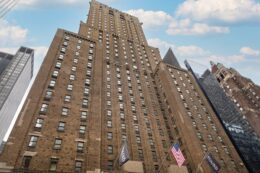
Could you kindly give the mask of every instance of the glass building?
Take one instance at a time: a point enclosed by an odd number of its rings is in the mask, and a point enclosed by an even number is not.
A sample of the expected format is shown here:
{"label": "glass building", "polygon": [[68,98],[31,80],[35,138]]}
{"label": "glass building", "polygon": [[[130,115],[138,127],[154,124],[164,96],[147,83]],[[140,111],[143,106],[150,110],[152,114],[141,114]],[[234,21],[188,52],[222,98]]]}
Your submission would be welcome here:
{"label": "glass building", "polygon": [[31,48],[21,47],[14,56],[7,53],[0,52],[0,144],[2,144],[5,135],[13,119],[17,109],[22,99],[31,79],[33,75],[33,62],[34,52]]}

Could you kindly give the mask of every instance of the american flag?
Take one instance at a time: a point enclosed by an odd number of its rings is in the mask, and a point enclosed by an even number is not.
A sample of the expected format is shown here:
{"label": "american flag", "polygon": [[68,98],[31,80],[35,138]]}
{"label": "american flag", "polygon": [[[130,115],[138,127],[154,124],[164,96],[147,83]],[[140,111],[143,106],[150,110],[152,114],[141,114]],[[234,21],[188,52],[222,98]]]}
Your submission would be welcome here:
{"label": "american flag", "polygon": [[178,143],[176,143],[172,146],[171,151],[176,160],[178,166],[181,167],[182,164],[184,163],[185,159],[181,151]]}

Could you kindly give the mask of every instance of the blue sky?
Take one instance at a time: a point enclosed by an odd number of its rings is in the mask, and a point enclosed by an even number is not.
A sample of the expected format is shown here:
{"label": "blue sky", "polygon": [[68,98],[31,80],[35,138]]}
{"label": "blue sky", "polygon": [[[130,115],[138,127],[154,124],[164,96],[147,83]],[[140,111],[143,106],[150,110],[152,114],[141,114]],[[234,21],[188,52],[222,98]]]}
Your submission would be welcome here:
{"label": "blue sky", "polygon": [[[185,0],[123,0],[101,0],[103,3],[136,16],[142,21],[146,37],[150,45],[160,48],[162,57],[168,48],[172,48],[181,63],[186,59],[199,63],[205,66],[209,66],[209,61],[211,60],[222,63],[227,66],[236,68],[239,72],[248,77],[258,84],[260,83],[260,0]],[[10,52],[15,52],[21,44],[36,49],[35,62],[35,70],[37,71],[57,29],[61,28],[75,32],[78,31],[80,20],[86,21],[89,7],[89,0],[20,0],[16,7],[0,20],[0,50]]]}

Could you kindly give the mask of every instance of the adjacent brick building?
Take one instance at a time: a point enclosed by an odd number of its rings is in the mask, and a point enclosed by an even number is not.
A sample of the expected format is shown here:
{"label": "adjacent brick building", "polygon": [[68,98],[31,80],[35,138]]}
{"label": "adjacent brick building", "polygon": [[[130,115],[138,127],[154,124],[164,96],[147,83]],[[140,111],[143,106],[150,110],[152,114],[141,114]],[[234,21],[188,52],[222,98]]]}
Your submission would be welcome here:
{"label": "adjacent brick building", "polygon": [[[0,158],[0,170],[20,170],[70,172],[115,172],[116,170],[134,172],[158,172],[174,172],[176,161],[169,155],[169,149],[172,144],[178,142],[186,159],[182,168],[186,172],[210,172],[211,168],[203,159],[207,152],[212,153],[221,166],[221,172],[248,172],[208,103],[193,77],[187,70],[175,66],[177,61],[171,52],[165,58],[171,61],[162,61],[158,49],[148,45],[139,21],[137,18],[92,0],[87,22],[81,22],[79,32],[75,33],[59,29],[56,34],[9,139]],[[122,168],[118,167],[117,160],[121,145],[123,140],[127,140],[130,159]]]}

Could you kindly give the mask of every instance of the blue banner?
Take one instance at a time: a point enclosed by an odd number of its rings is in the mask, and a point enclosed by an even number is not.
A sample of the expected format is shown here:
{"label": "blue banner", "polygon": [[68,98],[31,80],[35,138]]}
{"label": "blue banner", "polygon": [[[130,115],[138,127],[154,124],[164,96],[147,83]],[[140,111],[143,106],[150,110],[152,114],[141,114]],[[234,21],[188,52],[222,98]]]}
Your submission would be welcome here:
{"label": "blue banner", "polygon": [[217,173],[220,169],[221,167],[220,166],[210,153],[208,155],[207,153],[206,159],[213,171]]}

